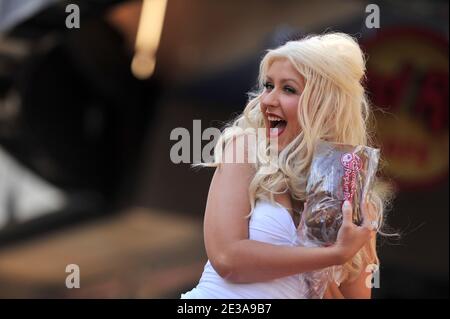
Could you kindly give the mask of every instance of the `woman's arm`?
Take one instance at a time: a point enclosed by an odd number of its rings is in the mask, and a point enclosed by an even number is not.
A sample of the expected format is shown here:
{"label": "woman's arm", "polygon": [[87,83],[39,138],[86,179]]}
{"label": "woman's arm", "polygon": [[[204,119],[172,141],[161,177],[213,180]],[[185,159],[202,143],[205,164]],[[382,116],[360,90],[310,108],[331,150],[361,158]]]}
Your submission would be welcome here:
{"label": "woman's arm", "polygon": [[339,254],[332,247],[324,248],[311,248],[280,246],[248,239],[248,219],[244,217],[251,211],[248,195],[248,187],[253,174],[250,164],[223,164],[216,171],[212,180],[205,215],[204,229],[206,250],[211,263],[220,276],[234,282],[248,282],[265,281],[322,268],[340,263]]}
{"label": "woman's arm", "polygon": [[[367,284],[372,282],[372,273],[367,271],[367,264],[362,267],[361,272],[357,278],[351,281],[345,281],[338,287],[336,283],[330,282],[327,288],[327,290],[324,296],[325,299],[342,299],[346,298],[351,299],[371,299],[371,285]],[[373,258],[370,247],[370,244],[367,244],[364,248],[366,251],[367,255]],[[376,236],[374,233],[371,239],[371,244],[376,246]]]}
{"label": "woman's arm", "polygon": [[324,295],[324,299],[371,299],[371,287],[366,284],[371,281],[371,274],[367,272],[366,273],[364,268],[361,273],[354,281],[350,282],[344,282],[338,287],[336,283],[330,282]]}
{"label": "woman's arm", "polygon": [[367,285],[367,281],[371,281],[371,274],[362,269],[361,273],[354,281],[350,282],[344,282],[340,285],[339,289],[344,297],[344,298],[349,299],[371,299],[371,287]]}
{"label": "woman's arm", "polygon": [[366,228],[353,225],[351,221],[351,209],[344,214],[344,222],[338,235],[338,244],[329,247],[317,248],[293,247],[274,245],[248,239],[248,219],[244,217],[249,214],[250,208],[248,190],[254,171],[252,164],[228,164],[224,163],[215,171],[210,188],[205,213],[204,232],[206,252],[212,265],[219,275],[233,282],[245,283],[250,282],[265,281],[323,268],[334,265],[342,264],[348,260],[360,249],[370,236],[370,231]]}
{"label": "woman's arm", "polygon": [[336,283],[332,282],[329,282],[327,289],[324,294],[323,299],[345,299],[345,298],[339,288]]}

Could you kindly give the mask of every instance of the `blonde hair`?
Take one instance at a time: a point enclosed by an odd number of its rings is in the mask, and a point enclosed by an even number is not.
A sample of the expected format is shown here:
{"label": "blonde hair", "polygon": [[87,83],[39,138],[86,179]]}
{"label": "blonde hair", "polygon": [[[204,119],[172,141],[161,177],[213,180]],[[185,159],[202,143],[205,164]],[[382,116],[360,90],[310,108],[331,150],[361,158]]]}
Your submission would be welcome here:
{"label": "blonde hair", "polygon": [[[328,141],[356,145],[372,145],[368,129],[371,110],[363,85],[365,78],[365,59],[357,42],[349,35],[342,33],[330,33],[309,36],[297,41],[290,41],[276,49],[268,50],[260,63],[259,88],[249,95],[249,100],[242,114],[229,124],[223,132],[215,148],[215,159],[213,163],[200,164],[204,166],[219,166],[223,147],[229,143],[239,135],[245,134],[246,130],[264,127],[264,119],[260,107],[261,96],[264,90],[265,76],[271,64],[277,59],[288,59],[305,80],[304,89],[299,99],[298,118],[302,131],[278,155],[276,171],[270,174],[257,174],[265,167],[267,150],[257,152],[255,167],[256,173],[249,187],[250,204],[253,211],[256,200],[260,198],[273,200],[273,194],[289,191],[292,197],[302,201],[306,201],[306,183],[315,145],[320,139]],[[343,278],[338,281],[355,279],[367,264],[379,264],[376,249],[376,238],[359,251],[344,267]],[[391,190],[378,180],[370,197],[370,201],[374,205],[380,230],[384,220],[384,211]]]}

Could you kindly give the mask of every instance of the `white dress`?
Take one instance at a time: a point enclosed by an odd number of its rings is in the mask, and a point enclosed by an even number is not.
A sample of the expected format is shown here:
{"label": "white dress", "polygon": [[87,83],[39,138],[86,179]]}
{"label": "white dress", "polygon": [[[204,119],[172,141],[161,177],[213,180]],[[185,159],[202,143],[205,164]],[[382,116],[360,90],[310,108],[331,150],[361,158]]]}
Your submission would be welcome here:
{"label": "white dress", "polygon": [[[188,292],[181,294],[181,299],[295,299],[301,299],[305,298],[305,294],[302,290],[302,277],[300,274],[280,278],[264,282],[250,283],[232,283],[222,278],[214,269],[208,259],[201,277],[197,286]],[[289,212],[284,207],[279,204],[275,205],[267,201],[258,200],[255,205],[254,209],[249,222],[249,239],[277,245],[292,246],[299,246],[299,241],[296,227]]]}

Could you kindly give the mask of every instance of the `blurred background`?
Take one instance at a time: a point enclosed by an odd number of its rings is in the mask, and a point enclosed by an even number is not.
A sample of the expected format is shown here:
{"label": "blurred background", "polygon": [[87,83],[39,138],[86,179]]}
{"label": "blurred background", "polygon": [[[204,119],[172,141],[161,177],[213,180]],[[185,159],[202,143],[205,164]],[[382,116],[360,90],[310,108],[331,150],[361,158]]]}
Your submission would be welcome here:
{"label": "blurred background", "polygon": [[[212,170],[193,170],[188,163],[174,164],[170,159],[170,149],[177,142],[169,139],[171,131],[180,126],[193,133],[193,119],[201,120],[202,129],[220,127],[243,109],[249,91],[255,86],[259,62],[265,50],[310,33],[341,30],[357,37],[368,57],[368,88],[372,102],[377,106],[377,137],[386,160],[385,174],[395,185],[397,193],[387,220],[390,226],[403,234],[401,240],[381,240],[379,250],[381,262],[380,287],[372,290],[375,298],[448,298],[449,227],[448,174],[448,1],[276,0],[168,0],[153,75],[146,79],[137,78],[130,70],[142,6],[142,1],[98,0],[0,0],[0,298],[176,298],[197,284],[207,258],[204,250],[202,222]],[[80,288],[66,289],[66,267],[75,263],[80,269]],[[377,3],[380,15],[380,28],[368,28],[366,7]],[[78,4],[80,28],[67,28],[68,4]]]}

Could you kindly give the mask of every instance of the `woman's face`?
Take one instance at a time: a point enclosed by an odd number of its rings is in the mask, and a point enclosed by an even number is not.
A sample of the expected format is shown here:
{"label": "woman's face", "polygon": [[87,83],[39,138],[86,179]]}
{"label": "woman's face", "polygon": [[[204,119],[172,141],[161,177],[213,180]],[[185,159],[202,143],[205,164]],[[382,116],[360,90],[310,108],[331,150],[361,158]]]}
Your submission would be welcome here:
{"label": "woman's face", "polygon": [[261,98],[261,110],[263,114],[267,137],[271,139],[278,138],[278,149],[281,150],[293,140],[301,131],[297,116],[299,99],[304,87],[304,80],[300,73],[296,70],[288,59],[277,59],[269,66],[264,83],[265,88]]}

